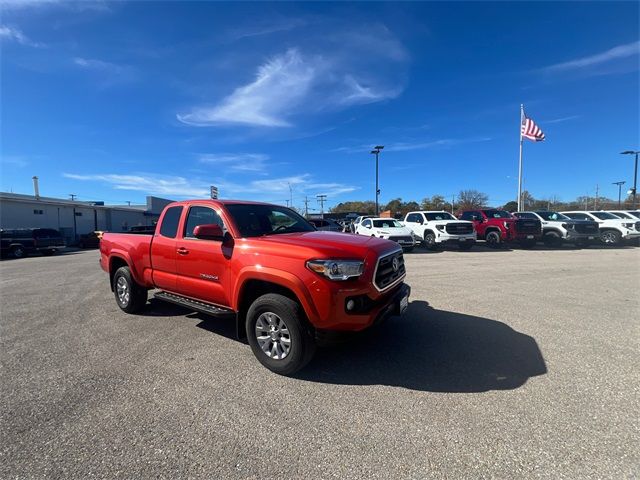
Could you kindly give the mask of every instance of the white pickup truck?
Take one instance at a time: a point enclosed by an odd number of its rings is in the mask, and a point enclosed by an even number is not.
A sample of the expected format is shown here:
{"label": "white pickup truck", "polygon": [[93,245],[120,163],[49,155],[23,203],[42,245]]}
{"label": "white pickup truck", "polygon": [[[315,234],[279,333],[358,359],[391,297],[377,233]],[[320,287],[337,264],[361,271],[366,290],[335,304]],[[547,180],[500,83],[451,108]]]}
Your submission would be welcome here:
{"label": "white pickup truck", "polygon": [[467,250],[473,247],[477,239],[477,235],[472,222],[468,221],[459,220],[449,213],[444,211],[414,211],[406,214],[403,224],[412,231],[413,235],[429,249],[434,249],[442,245],[449,244],[455,244],[462,250]]}

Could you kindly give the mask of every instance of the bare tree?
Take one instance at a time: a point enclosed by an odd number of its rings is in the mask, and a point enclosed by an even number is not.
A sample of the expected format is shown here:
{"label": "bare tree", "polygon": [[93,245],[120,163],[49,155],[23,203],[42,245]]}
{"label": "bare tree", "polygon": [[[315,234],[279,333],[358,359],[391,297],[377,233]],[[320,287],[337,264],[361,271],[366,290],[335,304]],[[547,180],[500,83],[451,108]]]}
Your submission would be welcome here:
{"label": "bare tree", "polygon": [[459,209],[463,210],[483,208],[483,207],[487,206],[488,201],[488,197],[485,193],[474,190],[463,190],[459,192],[457,205]]}

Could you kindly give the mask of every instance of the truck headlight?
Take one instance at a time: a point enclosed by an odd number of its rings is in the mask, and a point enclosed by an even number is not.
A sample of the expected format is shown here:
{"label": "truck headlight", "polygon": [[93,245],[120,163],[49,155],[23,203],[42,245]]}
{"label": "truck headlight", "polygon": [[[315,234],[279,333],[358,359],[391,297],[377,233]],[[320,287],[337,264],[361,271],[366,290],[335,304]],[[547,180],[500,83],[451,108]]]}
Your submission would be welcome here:
{"label": "truck headlight", "polygon": [[623,223],[623,226],[628,229],[633,229],[634,225],[633,223]]}
{"label": "truck headlight", "polygon": [[504,223],[504,227],[507,229],[510,229],[511,227],[511,223],[509,222],[502,222]]}
{"label": "truck headlight", "polygon": [[445,227],[445,225],[436,225],[436,228],[440,231],[444,231]]}
{"label": "truck headlight", "polygon": [[330,260],[311,260],[306,263],[307,268],[332,280],[341,281],[360,276],[363,272],[364,266],[364,262],[360,261],[346,260]]}

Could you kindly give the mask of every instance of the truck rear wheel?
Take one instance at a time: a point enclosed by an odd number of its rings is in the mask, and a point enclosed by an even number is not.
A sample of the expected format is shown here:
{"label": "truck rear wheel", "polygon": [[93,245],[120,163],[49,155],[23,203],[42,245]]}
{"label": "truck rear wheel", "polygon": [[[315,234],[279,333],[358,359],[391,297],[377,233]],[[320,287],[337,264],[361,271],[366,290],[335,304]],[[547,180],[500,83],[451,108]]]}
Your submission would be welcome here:
{"label": "truck rear wheel", "polygon": [[139,311],[146,305],[147,299],[147,290],[138,285],[132,277],[129,267],[123,266],[118,269],[114,274],[113,283],[115,299],[120,309],[127,313],[135,313]]}
{"label": "truck rear wheel", "polygon": [[254,354],[260,363],[273,372],[282,375],[291,375],[305,366],[314,355],[316,346],[313,337],[306,327],[304,313],[300,304],[284,295],[270,293],[258,297],[249,308],[246,319],[246,326],[247,338]]}
{"label": "truck rear wheel", "polygon": [[24,257],[26,253],[23,247],[19,245],[16,245],[11,248],[11,255],[15,258],[22,258]]}

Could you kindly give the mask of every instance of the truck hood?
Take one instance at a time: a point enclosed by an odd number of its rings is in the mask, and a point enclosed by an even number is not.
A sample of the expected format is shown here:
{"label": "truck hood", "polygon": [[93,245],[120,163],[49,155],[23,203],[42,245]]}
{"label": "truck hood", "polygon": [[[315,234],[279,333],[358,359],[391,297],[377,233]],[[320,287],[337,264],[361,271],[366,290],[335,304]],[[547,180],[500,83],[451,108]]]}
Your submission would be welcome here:
{"label": "truck hood", "polygon": [[294,256],[294,251],[302,249],[319,254],[341,258],[365,258],[368,252],[373,251],[379,255],[399,248],[395,242],[374,237],[327,231],[306,232],[270,235],[250,239],[251,242],[256,241],[263,242],[267,245],[290,247],[290,253]]}
{"label": "truck hood", "polygon": [[381,227],[380,228],[376,227],[371,230],[377,233],[385,232],[389,234],[390,235],[402,235],[411,236],[411,231],[409,228],[405,227],[391,227],[387,228]]}
{"label": "truck hood", "polygon": [[474,223],[469,221],[463,220],[434,220],[427,223],[430,225],[446,225],[456,223],[468,224],[472,224]]}

